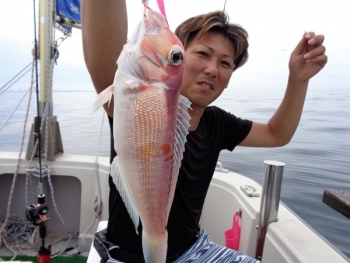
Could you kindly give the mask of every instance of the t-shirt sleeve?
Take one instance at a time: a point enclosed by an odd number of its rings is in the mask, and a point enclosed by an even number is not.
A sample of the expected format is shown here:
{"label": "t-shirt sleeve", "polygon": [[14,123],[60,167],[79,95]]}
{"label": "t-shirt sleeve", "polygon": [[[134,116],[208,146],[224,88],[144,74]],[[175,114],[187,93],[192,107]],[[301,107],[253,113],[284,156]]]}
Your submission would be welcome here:
{"label": "t-shirt sleeve", "polygon": [[250,131],[252,126],[252,121],[244,119],[239,118],[232,114],[225,111],[221,111],[224,113],[220,114],[223,118],[224,132],[223,145],[223,149],[227,149],[227,150],[231,151],[240,143],[246,138]]}

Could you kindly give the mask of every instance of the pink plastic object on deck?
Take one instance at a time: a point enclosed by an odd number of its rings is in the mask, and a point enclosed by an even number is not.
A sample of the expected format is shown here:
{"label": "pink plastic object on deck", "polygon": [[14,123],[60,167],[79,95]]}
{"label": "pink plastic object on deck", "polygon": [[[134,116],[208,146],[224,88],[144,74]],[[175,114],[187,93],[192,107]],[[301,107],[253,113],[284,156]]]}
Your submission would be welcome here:
{"label": "pink plastic object on deck", "polygon": [[225,231],[225,241],[226,247],[234,250],[238,250],[239,246],[241,230],[241,219],[242,211],[237,211],[234,216],[233,219],[233,224],[232,229]]}

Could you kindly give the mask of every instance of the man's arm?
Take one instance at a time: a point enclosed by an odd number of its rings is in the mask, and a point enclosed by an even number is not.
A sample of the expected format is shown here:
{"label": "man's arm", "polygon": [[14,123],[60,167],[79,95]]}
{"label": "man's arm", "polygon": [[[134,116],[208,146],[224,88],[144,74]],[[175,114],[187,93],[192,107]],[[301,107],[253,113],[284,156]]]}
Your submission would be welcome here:
{"label": "man's arm", "polygon": [[[83,47],[85,62],[97,93],[99,93],[112,84],[117,67],[116,61],[127,39],[127,13],[125,0],[82,0],[81,4],[82,16],[82,29]],[[113,118],[113,99],[110,106],[104,105],[106,112]]]}
{"label": "man's arm", "polygon": [[323,46],[324,36],[320,35],[315,36],[314,32],[304,33],[303,37],[294,50],[291,55],[289,63],[289,67],[290,73],[286,92],[282,102],[276,112],[272,117],[267,124],[253,123],[251,130],[247,137],[238,145],[242,146],[265,147],[271,147],[282,146],[288,143],[292,138],[296,130],[300,120],[307,91],[308,81],[322,69],[327,62],[327,57],[325,54],[325,47]]}

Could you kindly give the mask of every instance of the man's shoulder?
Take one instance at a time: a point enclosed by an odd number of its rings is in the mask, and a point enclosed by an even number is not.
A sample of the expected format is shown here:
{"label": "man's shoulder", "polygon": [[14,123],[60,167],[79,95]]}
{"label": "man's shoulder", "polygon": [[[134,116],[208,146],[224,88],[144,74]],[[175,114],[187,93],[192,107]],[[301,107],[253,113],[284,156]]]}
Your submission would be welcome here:
{"label": "man's shoulder", "polygon": [[228,112],[216,106],[207,106],[204,112],[205,113],[217,113],[222,112],[226,113]]}
{"label": "man's shoulder", "polygon": [[223,117],[234,116],[233,114],[226,111],[226,110],[219,108],[221,107],[213,106],[207,106],[205,110],[203,115],[206,116],[211,116],[209,117],[215,116],[219,118],[219,117]]}

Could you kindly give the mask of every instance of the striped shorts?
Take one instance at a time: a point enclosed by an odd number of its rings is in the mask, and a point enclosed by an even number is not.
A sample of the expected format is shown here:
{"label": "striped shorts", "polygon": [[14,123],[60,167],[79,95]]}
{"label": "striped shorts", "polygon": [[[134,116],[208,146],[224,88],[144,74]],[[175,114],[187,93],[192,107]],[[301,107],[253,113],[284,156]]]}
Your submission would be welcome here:
{"label": "striped shorts", "polygon": [[[245,255],[238,251],[233,250],[219,245],[211,241],[208,234],[207,230],[203,230],[200,236],[191,248],[190,248],[179,258],[173,263],[257,263],[261,262],[257,260]],[[120,261],[112,259],[108,259],[107,263],[121,263]]]}
{"label": "striped shorts", "polygon": [[259,263],[260,261],[245,255],[238,251],[233,250],[219,245],[211,241],[208,234],[207,230],[203,230],[200,236],[192,247],[187,250],[181,257],[174,262],[175,263],[228,263]]}

